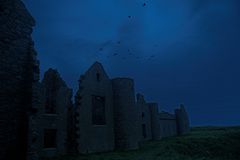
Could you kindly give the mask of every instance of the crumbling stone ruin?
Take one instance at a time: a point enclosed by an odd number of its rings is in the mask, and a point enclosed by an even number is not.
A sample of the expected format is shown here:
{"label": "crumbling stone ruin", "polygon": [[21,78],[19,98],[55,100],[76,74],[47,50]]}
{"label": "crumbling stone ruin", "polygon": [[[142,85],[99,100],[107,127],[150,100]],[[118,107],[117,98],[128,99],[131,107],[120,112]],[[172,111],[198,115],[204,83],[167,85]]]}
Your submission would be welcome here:
{"label": "crumbling stone ruin", "polygon": [[0,159],[6,160],[7,159],[25,159],[27,155],[29,125],[28,120],[30,114],[36,112],[36,108],[33,107],[36,99],[34,90],[37,86],[37,82],[39,78],[39,64],[36,58],[36,53],[33,46],[34,44],[31,37],[32,28],[35,24],[34,20],[27,10],[22,2],[18,0],[0,0]]}
{"label": "crumbling stone ruin", "polygon": [[179,109],[176,109],[175,112],[176,121],[177,123],[176,122],[177,126],[177,132],[180,136],[181,135],[188,133],[190,131],[189,124],[190,126],[189,121],[188,115],[184,107],[185,106],[181,104]]}
{"label": "crumbling stone ruin", "polygon": [[35,131],[37,134],[33,143],[31,144],[35,146],[35,151],[39,153],[40,155],[45,156],[50,156],[66,154],[67,152],[67,148],[68,132],[70,132],[68,126],[68,115],[69,109],[73,107],[71,99],[72,97],[72,90],[68,88],[66,84],[62,79],[57,71],[50,68],[45,74],[43,79],[41,83],[41,105],[39,106],[38,111],[35,117],[34,122],[37,127]]}
{"label": "crumbling stone ruin", "polygon": [[45,73],[42,82],[39,81],[39,65],[31,36],[32,28],[35,24],[34,20],[26,9],[23,3],[19,0],[0,0],[0,78],[0,160],[12,159],[10,160],[23,159],[36,160],[42,157],[49,157],[71,153],[81,153],[83,154],[116,150],[126,150],[137,149],[140,143],[147,140],[159,140],[164,137],[187,134],[189,131],[189,120],[188,115],[183,105],[172,114],[163,111],[159,112],[158,104],[153,102],[149,103],[145,101],[144,96],[140,94],[135,95],[134,80],[129,78],[118,78],[110,79],[102,66],[99,62],[94,63],[80,78],[79,83],[79,88],[75,96],[75,103],[72,102],[72,91],[63,80],[57,70],[50,69]]}
{"label": "crumbling stone ruin", "polygon": [[[160,127],[161,137],[163,137],[174,136],[178,134],[177,127],[177,120],[175,115],[173,114],[171,114],[167,112],[166,112],[163,111],[159,113],[160,125],[161,123]],[[183,134],[181,133],[179,132],[179,134]]]}
{"label": "crumbling stone ruin", "polygon": [[89,153],[111,151],[115,149],[120,150],[138,149],[140,142],[148,140],[159,140],[164,137],[179,135],[185,134],[189,132],[189,125],[188,116],[182,104],[181,108],[176,110],[176,114],[172,114],[165,112],[158,112],[158,103],[147,103],[145,100],[143,95],[139,94],[135,97],[134,80],[127,78],[119,78],[109,79],[102,65],[98,62],[95,62],[86,73],[80,76],[79,85],[79,89],[75,97],[76,112],[77,114],[76,118],[77,120],[76,126],[77,130],[77,141],[78,145],[77,150],[80,153]]}

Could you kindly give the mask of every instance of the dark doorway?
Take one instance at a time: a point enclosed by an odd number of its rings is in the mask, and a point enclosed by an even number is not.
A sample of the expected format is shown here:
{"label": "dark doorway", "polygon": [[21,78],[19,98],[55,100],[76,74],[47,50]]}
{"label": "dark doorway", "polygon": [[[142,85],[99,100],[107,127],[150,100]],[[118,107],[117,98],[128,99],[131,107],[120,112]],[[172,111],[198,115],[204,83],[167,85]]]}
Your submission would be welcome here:
{"label": "dark doorway", "polygon": [[57,130],[55,129],[45,129],[44,132],[44,148],[56,148],[56,136]]}

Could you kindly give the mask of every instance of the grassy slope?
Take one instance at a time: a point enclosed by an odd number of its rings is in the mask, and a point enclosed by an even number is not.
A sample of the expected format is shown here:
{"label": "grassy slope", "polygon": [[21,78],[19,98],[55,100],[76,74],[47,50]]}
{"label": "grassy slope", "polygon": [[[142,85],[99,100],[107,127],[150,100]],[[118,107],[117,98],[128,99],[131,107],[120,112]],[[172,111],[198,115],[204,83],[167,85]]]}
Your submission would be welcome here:
{"label": "grassy slope", "polygon": [[95,154],[84,156],[68,156],[57,158],[55,160],[240,160],[240,127],[196,127],[192,129],[190,134],[185,136],[177,137],[166,138],[159,141],[153,141],[144,143],[139,150],[124,152],[113,152],[107,153]]}

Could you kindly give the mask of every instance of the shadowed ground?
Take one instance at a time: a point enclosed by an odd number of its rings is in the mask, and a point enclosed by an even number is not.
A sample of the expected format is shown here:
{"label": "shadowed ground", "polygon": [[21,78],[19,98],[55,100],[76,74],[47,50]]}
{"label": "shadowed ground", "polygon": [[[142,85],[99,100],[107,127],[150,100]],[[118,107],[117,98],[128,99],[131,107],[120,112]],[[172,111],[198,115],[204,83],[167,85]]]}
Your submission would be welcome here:
{"label": "shadowed ground", "polygon": [[189,135],[178,137],[165,138],[159,141],[154,141],[146,142],[142,144],[139,150],[124,152],[118,152],[118,151],[107,153],[93,154],[85,156],[66,156],[62,157],[54,158],[54,160],[236,160],[240,159],[240,127],[193,127]]}

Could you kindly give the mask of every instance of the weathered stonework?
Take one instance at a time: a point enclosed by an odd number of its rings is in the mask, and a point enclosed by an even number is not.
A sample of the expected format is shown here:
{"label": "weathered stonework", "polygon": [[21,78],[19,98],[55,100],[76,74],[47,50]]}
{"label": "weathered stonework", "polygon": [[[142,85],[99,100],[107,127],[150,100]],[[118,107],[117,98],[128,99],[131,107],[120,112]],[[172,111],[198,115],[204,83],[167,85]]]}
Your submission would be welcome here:
{"label": "weathered stonework", "polygon": [[41,105],[38,109],[36,121],[37,131],[38,136],[35,142],[37,147],[37,151],[40,157],[50,157],[58,155],[63,155],[67,153],[68,127],[67,123],[68,119],[69,110],[73,107],[71,99],[72,97],[72,90],[68,88],[66,84],[62,79],[57,71],[50,68],[45,74],[43,79],[41,83],[42,92]]}
{"label": "weathered stonework", "polygon": [[27,153],[29,125],[28,121],[29,117],[35,110],[31,104],[35,102],[33,90],[39,78],[39,71],[38,62],[36,58],[36,53],[33,47],[33,42],[31,38],[32,28],[36,23],[26,9],[23,3],[19,0],[0,0],[0,72],[0,134],[0,155],[0,159],[26,159]]}
{"label": "weathered stonework", "polygon": [[113,99],[114,105],[113,103],[114,113],[114,120],[115,142],[115,149],[121,150],[125,150],[136,149],[139,147],[138,144],[140,138],[139,125],[139,111],[136,105],[135,98],[135,91],[134,82],[132,79],[126,78],[116,78],[112,80],[113,90]]}
{"label": "weathered stonework", "polygon": [[161,139],[160,126],[159,112],[158,105],[157,103],[148,103],[148,106],[150,110],[151,118],[151,126],[152,136],[152,140],[159,140]]}
{"label": "weathered stonework", "polygon": [[177,127],[176,116],[173,114],[167,113],[169,112],[163,112],[163,111],[159,113],[160,125],[160,136],[163,137],[167,137],[174,136],[178,134],[177,131]]}
{"label": "weathered stonework", "polygon": [[141,120],[141,124],[140,122],[141,128],[141,140],[145,141],[146,140],[151,140],[152,138],[151,120],[151,113],[148,105],[145,100],[143,95],[139,94],[137,94],[137,105],[141,112],[140,111]]}
{"label": "weathered stonework", "polygon": [[189,133],[190,129],[189,125],[190,126],[189,118],[184,106],[181,104],[179,109],[176,109],[175,112],[177,124],[177,130],[179,135],[183,135]]}
{"label": "weathered stonework", "polygon": [[110,151],[115,149],[124,150],[137,149],[140,141],[149,140],[158,140],[162,137],[185,134],[189,132],[189,120],[187,112],[183,106],[175,110],[175,114],[170,114],[166,112],[158,112],[158,104],[145,102],[143,95],[137,94],[137,102],[135,98],[134,80],[127,78],[120,78],[110,79],[101,64],[97,62],[90,67],[90,68],[80,79],[79,89],[75,97],[75,104],[72,104],[72,90],[69,89],[56,70],[50,69],[46,72],[43,81],[39,83],[39,65],[31,36],[32,28],[35,24],[33,19],[20,0],[0,0],[0,93],[0,146],[5,146],[0,148],[0,160],[11,159],[9,160],[23,159],[36,160],[42,157],[48,157],[72,153],[88,153]]}
{"label": "weathered stonework", "polygon": [[[110,80],[100,63],[95,62],[85,74],[80,77],[79,83],[79,89],[75,97],[76,113],[76,129],[78,146],[77,148],[79,153],[88,153],[110,151],[114,149],[121,150],[129,150],[138,148],[140,142],[148,140],[159,140],[163,137],[174,136],[180,134],[188,132],[189,125],[186,121],[187,115],[182,108],[180,110],[176,110],[176,115],[165,112],[158,112],[158,103],[147,103],[145,100],[143,95],[137,94],[136,102],[135,97],[134,80],[127,78],[115,78]],[[100,124],[95,124],[94,119],[97,115],[99,119]],[[98,97],[97,103],[95,102],[94,97]],[[104,123],[101,122],[104,116]]]}
{"label": "weathered stonework", "polygon": [[[106,151],[110,151],[114,149],[114,132],[113,109],[112,86],[111,81],[108,77],[100,63],[96,62],[85,74],[81,76],[80,80],[79,89],[76,96],[76,101],[77,113],[78,113],[76,126],[78,130],[77,132],[78,136],[77,143],[78,141],[78,152],[83,153],[101,152]],[[101,122],[102,123],[95,123],[95,117]],[[103,108],[93,108],[98,106]],[[96,100],[97,106],[94,105]]]}

